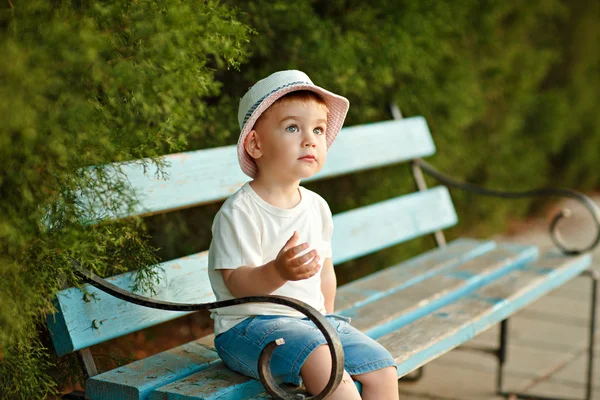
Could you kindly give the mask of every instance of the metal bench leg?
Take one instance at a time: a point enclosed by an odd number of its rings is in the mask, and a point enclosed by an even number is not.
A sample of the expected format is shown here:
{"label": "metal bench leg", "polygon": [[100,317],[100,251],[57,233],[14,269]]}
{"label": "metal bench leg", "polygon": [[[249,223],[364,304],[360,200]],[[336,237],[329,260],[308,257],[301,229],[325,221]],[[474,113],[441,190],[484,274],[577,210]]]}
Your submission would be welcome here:
{"label": "metal bench leg", "polygon": [[420,367],[412,373],[410,374],[412,375],[406,375],[400,378],[399,380],[405,382],[416,382],[420,380],[423,376],[423,368],[425,367]]}
{"label": "metal bench leg", "polygon": [[498,358],[497,383],[497,393],[503,395],[503,373],[504,365],[506,360],[508,332],[508,318],[501,321],[500,325],[499,340],[499,346],[496,352],[497,360]]}
{"label": "metal bench leg", "polygon": [[[592,281],[590,304],[590,309],[588,353],[586,388],[585,400],[592,400],[593,384],[593,377],[596,325],[598,294],[598,283],[600,279],[600,274],[596,271],[590,269],[583,272],[581,275],[590,277]],[[501,321],[500,334],[500,345],[496,353],[499,362],[497,380],[497,394],[508,398],[523,399],[550,400],[564,400],[563,398],[547,397],[533,395],[522,393],[505,392],[502,387],[503,385],[503,367],[506,359],[507,339],[508,331],[507,320]]]}
{"label": "metal bench leg", "polygon": [[[94,361],[93,357],[89,348],[85,348],[85,349],[77,351],[77,357],[80,365],[82,369],[83,374],[86,380],[90,377],[98,375],[98,371]],[[61,399],[66,400],[85,400],[85,392],[81,391],[73,391],[62,396]]]}
{"label": "metal bench leg", "polygon": [[586,400],[592,400],[592,395],[594,354],[595,346],[596,320],[597,316],[598,286],[598,282],[600,279],[600,273],[591,269],[584,272],[584,274],[588,275],[592,281],[592,287],[590,311],[589,335],[588,354],[587,379],[586,396]]}

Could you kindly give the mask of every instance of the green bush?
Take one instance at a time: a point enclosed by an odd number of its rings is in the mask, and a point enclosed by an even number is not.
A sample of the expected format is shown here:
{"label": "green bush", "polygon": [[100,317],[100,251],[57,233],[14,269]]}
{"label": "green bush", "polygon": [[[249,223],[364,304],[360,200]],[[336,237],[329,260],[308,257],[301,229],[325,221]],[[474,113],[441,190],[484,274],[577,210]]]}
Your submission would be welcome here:
{"label": "green bush", "polygon": [[[182,0],[89,2],[72,1],[11,0],[1,13],[0,106],[0,192],[3,196],[0,212],[0,389],[10,398],[40,397],[57,386],[46,371],[53,363],[37,331],[51,306],[52,295],[61,287],[76,283],[67,264],[71,256],[100,273],[111,274],[208,249],[210,226],[219,204],[136,220],[81,228],[82,214],[72,195],[77,188],[90,186],[90,175],[73,173],[83,167],[168,153],[234,144],[238,138],[237,105],[245,90],[259,79],[279,69],[302,69],[318,84],[351,99],[346,126],[389,119],[388,101],[396,101],[405,116],[426,116],[439,152],[430,161],[443,171],[470,182],[512,190],[543,186],[561,186],[589,190],[600,187],[600,177],[594,172],[600,156],[600,115],[595,111],[600,101],[600,6],[597,1],[536,0],[376,1],[331,0],[186,2]],[[334,213],[414,190],[407,167],[402,164],[307,185],[327,198]],[[532,201],[493,200],[453,191],[461,222],[448,232],[450,238],[467,233],[478,236],[501,231],[508,219],[522,217],[540,204]],[[423,238],[336,267],[340,284],[402,260],[432,246],[431,238]],[[111,206],[130,205],[129,195],[118,185],[109,188]],[[153,278],[148,268],[141,269],[142,284]],[[100,168],[93,179],[105,179]]]}
{"label": "green bush", "polygon": [[52,298],[60,288],[77,283],[70,267],[71,257],[103,275],[140,268],[139,283],[146,286],[154,280],[149,268],[158,261],[140,219],[82,227],[80,221],[98,210],[76,202],[75,193],[84,187],[94,191],[108,209],[132,205],[132,199],[118,180],[111,180],[102,169],[89,166],[149,157],[146,166],[160,174],[162,164],[151,161],[158,155],[184,148],[187,134],[196,134],[203,129],[197,122],[208,112],[205,98],[218,95],[221,85],[214,77],[216,71],[238,66],[244,59],[244,45],[251,31],[235,19],[235,10],[216,1],[188,2],[174,0],[154,2],[119,0],[105,2],[57,1],[13,1],[0,13],[0,111],[0,194],[0,356],[0,391],[2,398],[40,398],[56,390],[56,384],[47,372],[52,363],[38,330],[43,327],[45,315],[53,309]]}
{"label": "green bush", "polygon": [[[248,1],[226,0],[242,10],[241,21],[257,31],[248,46],[252,56],[239,71],[224,71],[218,77],[224,84],[222,94],[214,99],[214,125],[199,136],[190,137],[188,149],[235,144],[239,131],[236,118],[238,100],[254,82],[276,70],[300,69],[308,73],[314,82],[349,98],[351,105],[345,126],[391,119],[387,104],[391,99],[400,107],[405,117],[423,114],[429,123],[438,151],[429,161],[441,170],[459,179],[504,190],[521,190],[544,186],[560,186],[587,190],[600,187],[600,178],[593,167],[600,162],[600,114],[594,111],[600,101],[600,19],[598,2],[547,0],[524,2],[519,0],[399,1]],[[414,189],[408,168],[402,165],[309,184],[328,200],[334,213],[388,198]],[[461,222],[448,231],[450,238],[467,233],[480,236],[501,232],[509,220],[523,217],[541,205],[533,200],[500,200],[452,191]],[[210,239],[210,224],[217,206],[183,211],[155,218],[150,223],[161,256],[168,259],[207,249]],[[341,283],[401,260],[432,246],[433,241],[428,238],[398,246],[373,256],[342,265],[338,268]],[[172,231],[164,227],[170,224],[178,227]]]}

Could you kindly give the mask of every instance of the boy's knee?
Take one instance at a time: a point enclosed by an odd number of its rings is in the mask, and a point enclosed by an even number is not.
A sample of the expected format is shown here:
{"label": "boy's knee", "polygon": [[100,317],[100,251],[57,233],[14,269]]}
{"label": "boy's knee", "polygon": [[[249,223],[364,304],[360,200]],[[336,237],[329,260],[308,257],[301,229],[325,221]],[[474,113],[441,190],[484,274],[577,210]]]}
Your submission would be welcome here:
{"label": "boy's knee", "polygon": [[[328,345],[321,345],[314,350],[309,356],[301,369],[301,373],[306,389],[311,395],[315,395],[321,392],[328,382],[331,375],[332,359]],[[342,381],[330,398],[334,400],[360,400],[360,395],[350,375],[344,369]]]}
{"label": "boy's knee", "polygon": [[301,369],[301,375],[303,380],[309,391],[320,391],[326,384],[331,376],[332,362],[331,354],[327,345],[321,345],[313,350],[306,360]]}
{"label": "boy's knee", "polygon": [[365,385],[374,384],[380,384],[383,382],[392,382],[397,381],[397,369],[392,366],[380,369],[370,372],[362,374],[357,375],[353,375],[353,378]]}
{"label": "boy's knee", "polygon": [[329,377],[331,370],[332,360],[331,355],[329,349],[327,345],[320,345],[311,352],[301,369],[301,373],[317,371],[319,374],[327,370],[327,377]]}

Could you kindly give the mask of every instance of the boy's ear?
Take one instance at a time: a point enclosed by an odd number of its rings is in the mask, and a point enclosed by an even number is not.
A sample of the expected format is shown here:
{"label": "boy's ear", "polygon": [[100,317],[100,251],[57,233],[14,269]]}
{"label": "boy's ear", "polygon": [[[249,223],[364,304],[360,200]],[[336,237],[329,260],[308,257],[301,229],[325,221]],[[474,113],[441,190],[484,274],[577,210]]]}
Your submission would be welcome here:
{"label": "boy's ear", "polygon": [[258,159],[262,157],[262,150],[259,136],[255,130],[251,130],[246,137],[244,143],[244,147],[247,153],[254,159]]}

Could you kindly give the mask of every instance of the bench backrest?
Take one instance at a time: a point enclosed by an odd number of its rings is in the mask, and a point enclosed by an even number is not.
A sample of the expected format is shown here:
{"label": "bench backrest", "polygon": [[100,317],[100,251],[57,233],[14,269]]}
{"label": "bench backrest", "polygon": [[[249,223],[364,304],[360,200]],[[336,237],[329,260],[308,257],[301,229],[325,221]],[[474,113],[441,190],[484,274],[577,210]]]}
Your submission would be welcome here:
{"label": "bench backrest", "polygon": [[[458,220],[447,188],[440,186],[387,200],[334,215],[333,262],[338,264],[408,240],[454,225]],[[168,155],[162,157],[170,164],[166,169],[168,180],[160,180],[151,172],[144,173],[141,167],[131,164],[123,167],[140,203],[132,212],[119,211],[112,213],[111,218],[153,214],[220,201],[232,194],[250,179],[241,172],[237,162],[236,145]],[[63,355],[185,315],[181,312],[162,311],[139,306],[117,299],[90,286],[85,289],[95,295],[87,302],[79,289],[71,288],[61,291],[56,298],[57,313],[48,317],[47,322],[58,354]],[[435,147],[425,120],[422,116],[395,121],[389,121],[344,128],[329,152],[325,168],[309,180],[315,180],[406,161],[435,154]],[[207,251],[161,263],[161,281],[156,290],[154,298],[176,302],[202,303],[215,301],[208,278],[207,267]],[[130,290],[133,283],[133,272],[109,278],[112,283]]]}

